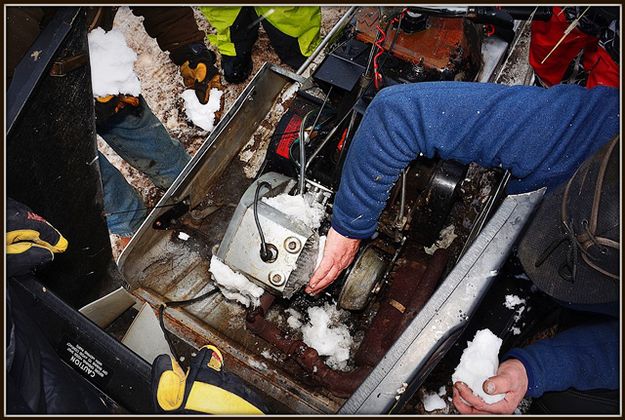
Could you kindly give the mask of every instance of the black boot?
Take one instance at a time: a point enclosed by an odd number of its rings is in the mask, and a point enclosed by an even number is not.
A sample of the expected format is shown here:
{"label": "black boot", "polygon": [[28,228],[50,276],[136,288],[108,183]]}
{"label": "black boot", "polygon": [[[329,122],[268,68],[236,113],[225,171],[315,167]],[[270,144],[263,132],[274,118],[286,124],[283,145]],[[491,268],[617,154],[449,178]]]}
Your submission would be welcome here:
{"label": "black boot", "polygon": [[227,82],[236,84],[244,82],[249,76],[253,68],[253,64],[250,55],[244,55],[240,56],[222,56],[221,64],[224,73],[224,77]]}

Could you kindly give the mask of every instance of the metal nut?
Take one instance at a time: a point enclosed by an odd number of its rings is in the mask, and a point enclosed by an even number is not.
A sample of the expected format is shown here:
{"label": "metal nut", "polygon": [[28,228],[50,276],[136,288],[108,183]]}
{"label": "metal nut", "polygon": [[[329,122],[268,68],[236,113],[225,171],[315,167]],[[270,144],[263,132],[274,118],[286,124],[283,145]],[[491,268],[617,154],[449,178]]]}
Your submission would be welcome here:
{"label": "metal nut", "polygon": [[286,279],[284,275],[282,273],[276,272],[270,272],[269,275],[269,280],[272,285],[277,287],[281,286],[285,283]]}
{"label": "metal nut", "polygon": [[284,241],[284,246],[287,251],[287,252],[295,254],[296,253],[300,251],[301,247],[301,243],[299,239],[295,237],[289,237]]}

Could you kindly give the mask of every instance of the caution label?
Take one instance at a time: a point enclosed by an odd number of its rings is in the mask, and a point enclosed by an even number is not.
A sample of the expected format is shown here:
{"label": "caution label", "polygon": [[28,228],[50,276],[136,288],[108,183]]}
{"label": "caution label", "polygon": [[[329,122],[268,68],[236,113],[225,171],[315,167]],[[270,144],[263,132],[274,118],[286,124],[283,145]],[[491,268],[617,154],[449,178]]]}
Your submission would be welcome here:
{"label": "caution label", "polygon": [[80,344],[68,339],[62,342],[64,360],[71,365],[74,369],[78,371],[92,382],[101,385],[108,381],[109,372],[100,358]]}

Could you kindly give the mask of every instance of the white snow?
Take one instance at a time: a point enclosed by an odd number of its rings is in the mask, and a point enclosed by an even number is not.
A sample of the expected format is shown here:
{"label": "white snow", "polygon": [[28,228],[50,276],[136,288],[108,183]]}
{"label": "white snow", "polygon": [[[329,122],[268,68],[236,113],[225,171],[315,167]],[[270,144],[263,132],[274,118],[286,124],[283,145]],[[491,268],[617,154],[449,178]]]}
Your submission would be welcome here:
{"label": "white snow", "polygon": [[318,254],[315,266],[315,270],[317,269],[322,259],[326,241],[327,237],[324,235],[319,237],[318,250]]}
{"label": "white snow", "polygon": [[448,248],[457,236],[455,233],[455,225],[449,225],[440,231],[438,240],[434,244],[428,248],[429,247],[424,247],[425,252],[431,256],[437,249],[444,249]]}
{"label": "white snow", "polygon": [[262,351],[261,354],[265,359],[272,360],[276,360],[274,356],[269,350],[266,349]]}
{"label": "white snow", "polygon": [[498,355],[502,340],[491,332],[488,328],[476,332],[473,341],[467,342],[467,347],[462,354],[461,359],[452,376],[452,384],[460,381],[468,385],[474,394],[482,398],[485,402],[490,404],[495,403],[504,398],[505,394],[489,395],[484,392],[482,387],[485,380],[495,375],[499,364]]}
{"label": "white snow", "polygon": [[308,313],[310,320],[307,324],[302,327],[303,341],[309,346],[315,349],[322,356],[329,356],[325,363],[330,367],[334,369],[343,369],[347,366],[350,350],[353,340],[347,327],[338,321],[342,311],[337,309],[335,305],[331,305],[327,303],[322,307],[313,307],[308,309]]}
{"label": "white snow", "polygon": [[254,359],[250,358],[248,358],[248,364],[253,367],[259,370],[266,370],[269,368],[268,367],[264,362],[260,362]]}
{"label": "white snow", "polygon": [[513,309],[517,306],[526,303],[526,300],[524,299],[519,298],[518,296],[514,295],[510,294],[512,295],[506,295],[505,298],[504,306],[509,309]]}
{"label": "white snow", "polygon": [[221,99],[223,92],[215,88],[211,88],[209,98],[207,104],[201,104],[198,99],[193,89],[186,89],[181,95],[184,100],[184,105],[187,116],[195,125],[209,132],[213,130],[215,123],[215,113],[221,109]]}
{"label": "white snow", "polygon": [[190,237],[191,236],[184,232],[179,232],[178,237],[180,239],[184,241],[187,241]]}
{"label": "white snow", "polygon": [[93,93],[94,97],[103,97],[109,95],[125,94],[135,96],[139,96],[141,92],[141,85],[133,67],[138,55],[126,44],[124,36],[119,30],[114,29],[106,33],[102,28],[96,28],[88,34],[89,51]]}
{"label": "white snow", "polygon": [[422,399],[425,411],[429,412],[446,408],[447,406],[446,402],[435,392],[424,392]]}
{"label": "white snow", "polygon": [[520,328],[516,327],[513,327],[511,330],[514,336],[515,335],[520,335],[521,331]]}
{"label": "white snow", "polygon": [[300,84],[297,82],[295,83],[285,90],[281,97],[281,102],[285,102],[293,97],[300,87]]}
{"label": "white snow", "polygon": [[287,311],[290,315],[287,319],[287,324],[292,328],[295,330],[299,330],[303,324],[301,320],[302,315],[297,311],[295,309],[289,308],[288,307]]}
{"label": "white snow", "polygon": [[249,281],[244,275],[235,272],[214,255],[211,259],[209,271],[212,273],[215,280],[218,284],[222,293],[227,299],[237,301],[247,307],[251,305],[254,307],[258,306],[260,297],[264,291],[262,288]]}
{"label": "white snow", "polygon": [[263,197],[262,201],[280,211],[286,215],[302,222],[307,226],[313,229],[317,229],[320,225],[325,212],[323,206],[312,198],[309,194],[292,196],[286,193],[273,197]]}
{"label": "white snow", "polygon": [[446,396],[447,392],[446,386],[444,385],[443,385],[439,388],[438,393],[438,394],[441,398],[442,397]]}

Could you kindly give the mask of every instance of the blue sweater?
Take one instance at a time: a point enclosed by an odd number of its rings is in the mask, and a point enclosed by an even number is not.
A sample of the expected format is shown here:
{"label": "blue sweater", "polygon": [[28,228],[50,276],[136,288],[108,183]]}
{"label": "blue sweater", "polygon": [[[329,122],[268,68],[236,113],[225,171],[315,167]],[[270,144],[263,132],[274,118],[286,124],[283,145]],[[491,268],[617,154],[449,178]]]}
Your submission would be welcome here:
{"label": "blue sweater", "polygon": [[[436,82],[394,86],[382,90],[370,104],[350,147],[333,207],[332,227],[345,237],[362,239],[371,237],[375,232],[378,218],[388,199],[390,190],[404,168],[420,154],[455,160],[464,163],[475,162],[485,167],[502,167],[511,171],[513,177],[508,186],[508,193],[526,192],[545,186],[552,188],[566,180],[583,161],[619,132],[619,92],[614,88],[598,87],[589,90],[575,85],[561,85],[546,89],[535,87],[453,82]],[[523,362],[529,375],[530,387],[527,395],[535,397],[545,392],[565,389],[618,388],[618,322],[578,327],[549,340],[544,340],[524,349],[514,349],[509,353]]]}

